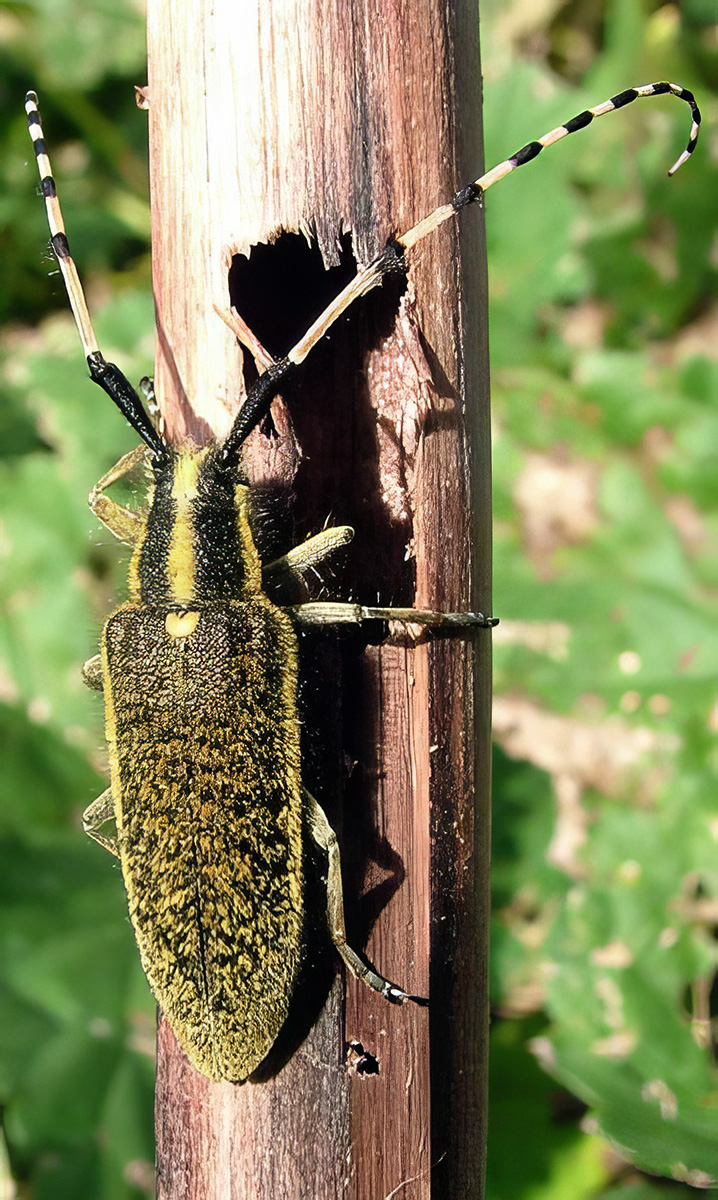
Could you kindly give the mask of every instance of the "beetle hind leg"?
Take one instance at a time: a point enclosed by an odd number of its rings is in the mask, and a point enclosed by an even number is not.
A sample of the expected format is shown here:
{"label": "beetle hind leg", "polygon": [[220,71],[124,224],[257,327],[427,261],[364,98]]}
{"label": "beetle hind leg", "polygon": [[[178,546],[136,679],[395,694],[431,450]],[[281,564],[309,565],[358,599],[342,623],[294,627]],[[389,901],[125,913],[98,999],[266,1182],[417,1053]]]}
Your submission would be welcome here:
{"label": "beetle hind leg", "polygon": [[347,942],[345,925],[341,871],[340,853],[336,835],[323,810],[314,797],[305,789],[306,806],[308,818],[309,832],[316,843],[328,855],[327,900],[327,925],[333,943],[346,966],[361,981],[393,1003],[402,1004],[409,999],[420,1005],[429,1004],[426,998],[411,994],[384,978],[367,966]]}

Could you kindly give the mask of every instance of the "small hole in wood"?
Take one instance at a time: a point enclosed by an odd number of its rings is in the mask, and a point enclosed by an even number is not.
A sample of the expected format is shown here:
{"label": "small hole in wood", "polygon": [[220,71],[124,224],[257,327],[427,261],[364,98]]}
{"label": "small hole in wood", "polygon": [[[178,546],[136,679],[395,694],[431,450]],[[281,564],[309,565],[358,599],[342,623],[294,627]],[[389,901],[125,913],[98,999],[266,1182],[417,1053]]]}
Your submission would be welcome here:
{"label": "small hole in wood", "polygon": [[351,1071],[359,1075],[378,1075],[380,1072],[379,1062],[375,1055],[365,1049],[362,1043],[358,1041],[352,1040],[348,1045],[348,1066]]}
{"label": "small hole in wood", "polygon": [[[356,265],[348,236],[343,239],[340,265],[326,270],[319,248],[314,244],[310,245],[302,235],[286,233],[270,244],[259,244],[253,247],[249,257],[235,255],[229,273],[229,289],[231,302],[263,346],[276,358],[284,356],[303,335],[314,320],[355,273]],[[257,376],[251,357],[248,353],[245,357],[245,380],[250,385]]]}

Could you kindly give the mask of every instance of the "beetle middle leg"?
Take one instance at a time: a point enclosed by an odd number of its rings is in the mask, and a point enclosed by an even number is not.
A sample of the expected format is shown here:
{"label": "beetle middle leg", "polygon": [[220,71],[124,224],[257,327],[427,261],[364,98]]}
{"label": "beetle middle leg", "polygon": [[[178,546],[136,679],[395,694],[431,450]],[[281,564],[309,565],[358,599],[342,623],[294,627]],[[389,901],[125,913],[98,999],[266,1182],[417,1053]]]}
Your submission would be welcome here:
{"label": "beetle middle leg", "polygon": [[334,945],[348,969],[365,984],[391,1001],[398,1004],[411,1000],[422,1005],[429,1004],[426,998],[410,994],[381,976],[363,962],[346,940],[340,853],[337,838],[323,810],[311,793],[304,789],[305,805],[310,835],[328,857],[327,896],[327,921],[329,933]]}
{"label": "beetle middle leg", "polygon": [[498,624],[498,619],[471,612],[446,613],[433,610],[393,607],[370,607],[352,603],[319,601],[295,605],[287,609],[293,619],[300,624],[319,626],[335,626],[344,625],[361,626],[364,622],[383,621],[392,621],[423,626],[435,633],[460,634],[464,631],[481,628],[491,628]]}
{"label": "beetle middle leg", "polygon": [[90,689],[102,692],[104,688],[102,673],[101,657],[98,653],[84,663],[81,672],[83,681]]}
{"label": "beetle middle leg", "polygon": [[111,788],[108,788],[86,808],[82,816],[83,829],[86,834],[116,856],[119,857],[118,841],[116,837],[98,832],[99,828],[107,822],[114,819],[115,815],[114,803]]}

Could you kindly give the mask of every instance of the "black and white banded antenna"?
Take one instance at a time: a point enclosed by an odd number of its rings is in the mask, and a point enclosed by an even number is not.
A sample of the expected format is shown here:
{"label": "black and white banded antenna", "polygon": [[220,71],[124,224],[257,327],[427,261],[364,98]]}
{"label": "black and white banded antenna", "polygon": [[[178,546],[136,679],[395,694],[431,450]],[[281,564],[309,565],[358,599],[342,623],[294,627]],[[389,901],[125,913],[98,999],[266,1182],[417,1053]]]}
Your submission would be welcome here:
{"label": "black and white banded antenna", "polygon": [[[687,146],[667,174],[671,177],[694,151],[702,118],[692,92],[675,83],[657,82],[625,90],[598,105],[585,110],[521,149],[474,181],[462,188],[446,203],[404,233],[391,239],[383,251],[356,274],[283,359],[275,361],[265,352],[237,314],[218,312],[242,343],[252,351],[260,371],[224,443],[221,456],[228,465],[236,459],[247,436],[268,413],[272,401],[293,372],[352,303],[381,284],[389,274],[406,272],[405,253],[430,233],[472,203],[482,200],[485,191],[509,174],[537,157],[543,149],[588,126],[594,120],[642,98],[672,95],[690,105],[692,121]],[[43,136],[36,93],[28,92],[25,104],[52,236],[51,244],[61,269],[92,379],[107,392],[159,461],[167,455],[165,443],[154,428],[134,388],[115,364],[107,363],[98,348],[81,283],[70,253],[58,198]]]}
{"label": "black and white banded antenna", "polygon": [[99,348],[84,293],[74,261],[71,256],[60,205],[42,128],[36,92],[30,91],[26,95],[25,107],[40,177],[40,189],[44,198],[51,237],[51,246],[61,271],[91,377],[111,398],[135,430],[153,452],[156,459],[163,459],[166,455],[166,446],[149,419],[137,393],[120,369],[114,364],[106,361]]}
{"label": "black and white banded antenna", "polygon": [[[675,83],[656,82],[626,90],[591,108],[586,109],[536,140],[528,143],[508,158],[457,192],[448,203],[444,204],[404,233],[393,238],[373,261],[361,269],[329,305],[282,360],[270,362],[251,389],[225,443],[223,452],[227,459],[236,455],[243,441],[269,410],[272,400],[287,379],[334,323],[356,300],[380,285],[388,275],[405,271],[405,253],[438,227],[474,202],[480,201],[487,190],[515,170],[536,158],[543,149],[588,126],[594,120],[642,98],[671,95],[690,105],[692,121],[687,146],[668,172],[671,177],[694,152],[699,132],[701,115],[692,92]],[[217,311],[242,343],[252,348],[235,315]]]}
{"label": "black and white banded antenna", "polygon": [[665,82],[658,82],[628,89],[593,107],[583,111],[538,139],[527,144],[455,195],[449,203],[440,208],[396,240],[405,250],[414,245],[440,224],[449,219],[464,207],[478,198],[496,183],[515,170],[536,158],[543,149],[588,126],[593,120],[624,107],[637,99],[672,94],[690,105],[692,120],[688,143],[685,149],[667,173],[670,178],[694,152],[700,128],[701,115],[692,92],[676,84]]}

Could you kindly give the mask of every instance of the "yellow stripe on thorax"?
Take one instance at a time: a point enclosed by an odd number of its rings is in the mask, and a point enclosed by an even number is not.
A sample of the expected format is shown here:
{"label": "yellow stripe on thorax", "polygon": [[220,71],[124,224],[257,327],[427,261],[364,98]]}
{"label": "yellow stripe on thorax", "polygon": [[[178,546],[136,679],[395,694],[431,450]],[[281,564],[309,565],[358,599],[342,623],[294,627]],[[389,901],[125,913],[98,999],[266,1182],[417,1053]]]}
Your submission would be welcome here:
{"label": "yellow stripe on thorax", "polygon": [[194,503],[197,493],[197,479],[204,455],[196,452],[178,457],[174,471],[172,495],[175,505],[175,513],[171,537],[167,555],[166,572],[169,589],[169,603],[189,603],[193,600],[195,592],[196,564],[194,546]]}
{"label": "yellow stripe on thorax", "polygon": [[[130,597],[136,602],[141,600],[141,584],[139,571],[140,561],[145,540],[147,536],[147,521],[145,512],[140,534],[134,544],[130,561],[128,582]],[[155,489],[153,485],[148,488],[146,506],[147,510],[151,509],[154,497]]]}
{"label": "yellow stripe on thorax", "polygon": [[235,517],[240,553],[243,561],[245,574],[243,592],[243,599],[254,595],[262,589],[262,571],[260,559],[253,540],[249,519],[249,489],[246,484],[238,484],[235,489]]}

